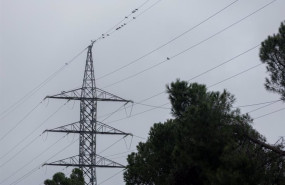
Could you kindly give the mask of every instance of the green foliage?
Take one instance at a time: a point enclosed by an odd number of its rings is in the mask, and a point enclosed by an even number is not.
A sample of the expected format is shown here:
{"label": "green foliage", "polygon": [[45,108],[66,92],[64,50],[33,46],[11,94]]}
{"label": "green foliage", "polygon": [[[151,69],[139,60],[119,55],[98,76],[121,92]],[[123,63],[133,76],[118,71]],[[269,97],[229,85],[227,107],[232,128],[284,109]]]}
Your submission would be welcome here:
{"label": "green foliage", "polygon": [[285,184],[284,169],[283,160],[276,154],[269,150],[263,148],[247,139],[250,137],[263,142],[266,140],[250,126],[251,118],[247,115],[242,115],[238,109],[233,109],[234,97],[226,91],[222,92],[208,92],[206,87],[197,83],[189,84],[187,82],[179,80],[167,87],[167,89],[172,106],[172,113],[175,118],[162,123],[156,123],[150,130],[148,140],[144,143],[140,143],[137,147],[138,152],[129,155],[127,169],[124,175],[124,179],[127,185],[140,185],[144,184],[169,185],[242,185],[270,185]]}
{"label": "green foliage", "polygon": [[260,57],[261,61],[267,65],[266,68],[269,73],[270,78],[266,78],[265,86],[267,90],[274,92],[275,92],[281,95],[282,100],[285,100],[285,27],[284,23],[281,23],[281,25],[279,29],[279,33],[272,35],[274,36],[269,36],[266,40],[262,42],[260,50]]}
{"label": "green foliage", "polygon": [[70,178],[66,177],[64,173],[59,172],[55,174],[54,175],[52,179],[53,180],[48,179],[44,181],[44,184],[47,185],[84,185],[84,180],[83,173],[80,169],[76,168],[72,170],[72,175],[71,173]]}
{"label": "green foliage", "polygon": [[70,176],[70,180],[69,178],[70,184],[75,185],[84,185],[84,180],[83,173],[80,169],[76,168],[74,169],[73,170],[71,175]]}

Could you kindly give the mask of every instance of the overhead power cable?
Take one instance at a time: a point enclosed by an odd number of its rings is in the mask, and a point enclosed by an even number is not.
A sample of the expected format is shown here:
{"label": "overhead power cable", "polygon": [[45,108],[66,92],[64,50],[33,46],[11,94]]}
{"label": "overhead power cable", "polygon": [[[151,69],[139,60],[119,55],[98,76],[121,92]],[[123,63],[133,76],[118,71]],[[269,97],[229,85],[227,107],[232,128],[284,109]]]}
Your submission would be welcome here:
{"label": "overhead power cable", "polygon": [[0,169],[1,168],[11,161],[12,160],[17,156],[24,150],[29,146],[35,142],[40,136],[41,138],[41,135],[39,135],[37,136],[26,145],[23,147],[15,154],[3,163],[0,165]]}
{"label": "overhead power cable", "polygon": [[139,17],[148,11],[155,6],[160,2],[163,0],[157,0],[157,1],[148,7],[136,16],[132,18],[134,19],[133,20]]}
{"label": "overhead power cable", "polygon": [[[63,171],[65,171],[67,167],[62,168],[64,169],[59,170],[55,170],[54,173],[51,174],[54,174],[60,171],[64,173],[66,173]],[[73,172],[70,172],[65,175],[68,176]],[[37,185],[43,185],[43,182],[41,182]],[[53,175],[51,176],[50,177],[49,179],[52,179]]]}
{"label": "overhead power cable", "polygon": [[[256,68],[261,65],[263,64],[260,64],[256,65],[240,72],[225,79],[213,84],[207,87],[213,87],[219,84],[229,80],[236,77],[249,71]],[[119,119],[108,122],[108,124],[109,124],[123,120],[128,119],[128,118],[137,116],[153,110],[157,109],[159,108],[153,107],[155,108],[148,109],[144,111],[134,114],[128,117],[126,117]],[[170,102],[166,103],[156,106],[158,107],[162,107],[171,103],[168,103]]]}
{"label": "overhead power cable", "polygon": [[112,160],[122,158],[127,158],[129,156],[127,155],[123,155],[125,156],[121,156],[109,158]]}
{"label": "overhead power cable", "polygon": [[37,171],[42,167],[40,166],[38,166],[34,168],[28,172],[18,179],[8,185],[15,185],[22,181],[23,180],[31,175]]}
{"label": "overhead power cable", "polygon": [[[250,70],[254,69],[259,66],[261,65],[259,64],[252,67],[242,71],[232,76],[225,79],[214,84],[208,87],[212,87],[224,82],[247,72]],[[127,117],[115,120],[108,122],[108,124],[109,124],[123,120],[143,114],[147,112],[149,112],[156,109],[159,109],[155,107],[132,115],[129,117]],[[254,118],[252,119],[256,120],[266,116],[279,112],[285,110],[285,108],[282,108],[277,110]],[[274,101],[268,105],[271,105],[280,101],[282,100],[277,100],[279,101]],[[165,106],[166,105],[170,103],[168,102],[169,103],[165,103],[158,106],[159,107]],[[269,102],[264,102],[262,103],[258,103],[261,104],[267,103]],[[254,105],[258,105],[256,104],[251,104]],[[266,106],[268,106],[267,104]]]}
{"label": "overhead power cable", "polygon": [[[124,21],[125,20],[128,22],[124,22],[123,24],[121,24],[123,21],[115,26],[113,31],[111,30],[110,29],[109,34],[113,34],[112,33],[119,30],[123,27],[136,19],[143,14],[148,11],[160,2],[163,0],[159,0],[157,1],[148,7],[140,13],[137,15],[135,15],[135,13],[137,13],[142,6],[137,8],[132,11],[129,15],[125,16],[125,17]],[[145,5],[148,1],[143,4]],[[133,16],[130,15],[134,14]],[[128,20],[130,21],[127,21]]]}
{"label": "overhead power cable", "polygon": [[[99,116],[99,118],[105,118],[100,122],[103,122],[109,118],[116,113],[120,111],[125,110],[123,109],[124,105],[120,107],[113,112],[109,113],[108,113],[104,115]],[[167,107],[161,107],[153,105],[146,104],[138,102],[134,102],[133,105],[140,105],[148,107],[153,107],[166,110],[171,110],[171,108]],[[128,108],[130,107],[126,107],[124,108]]]}
{"label": "overhead power cable", "polygon": [[[149,112],[153,110],[157,109],[159,108],[153,107],[155,108],[148,109],[144,111],[134,114],[130,115],[132,116],[122,118],[108,122],[108,124],[114,123],[120,121],[133,117],[135,117],[139,115],[143,114],[147,112]],[[167,105],[170,103],[165,103],[158,106],[158,107]]]}
{"label": "overhead power cable", "polygon": [[45,161],[42,165],[38,166],[35,168],[34,168],[30,171],[12,183],[8,185],[15,185],[22,181],[23,180],[31,175],[42,167],[45,162],[46,164],[46,162],[54,157],[65,150],[77,141],[79,140],[79,138],[77,139],[62,149],[51,157]]}
{"label": "overhead power cable", "polygon": [[150,107],[161,109],[171,110],[171,108],[167,107],[163,107],[152,105],[142,103],[136,102],[136,104],[145,106]]}
{"label": "overhead power cable", "polygon": [[226,81],[240,75],[249,71],[262,65],[262,63],[261,63],[259,64],[258,64],[254,66],[242,71],[238,73],[223,80],[209,86],[207,87],[210,88]]}
{"label": "overhead power cable", "polygon": [[6,136],[8,135],[20,125],[27,117],[31,114],[41,105],[43,101],[42,101],[39,103],[33,108],[19,121],[9,130],[0,138],[0,143],[4,138],[8,137]]}
{"label": "overhead power cable", "polygon": [[[23,139],[12,148],[5,154],[2,157],[1,155],[1,159],[5,157],[6,156],[18,146],[26,140],[35,132],[42,126],[52,117],[61,110],[61,108],[67,104],[68,102],[68,101],[66,102],[62,105],[46,119],[40,124],[31,132]],[[41,136],[43,134],[41,134],[38,136],[33,140],[32,140],[33,142],[31,142],[23,147],[22,148],[21,150],[16,153],[16,154],[3,164],[1,165],[0,166],[1,167],[6,164],[13,159],[18,155],[25,149],[32,144],[36,139],[36,138]]]}
{"label": "overhead power cable", "polygon": [[104,87],[104,89],[122,82],[135,77],[143,73],[161,65],[187,52],[200,45],[214,37],[224,32],[225,31],[241,22],[255,14],[267,7],[276,1],[278,0],[274,0],[259,8],[241,19],[226,27],[212,35],[193,45],[181,51],[176,54],[169,57],[166,57],[166,59],[143,70],[134,74],[128,76],[122,79],[108,85]]}
{"label": "overhead power cable", "polygon": [[[150,1],[148,0],[147,0],[137,8],[131,11],[131,13],[127,15],[120,21],[109,29],[99,37],[91,42],[92,45],[96,42],[110,36],[114,33],[120,30],[127,25],[143,14],[148,11],[160,2],[163,0],[159,0],[157,1],[147,8],[142,12],[136,16],[137,12]],[[128,20],[130,21],[127,21]]]}
{"label": "overhead power cable", "polygon": [[35,88],[31,90],[27,93],[21,98],[19,100],[9,107],[4,111],[0,114],[1,117],[0,120],[4,119],[7,116],[12,112],[15,110],[26,101],[30,98],[43,87],[53,79],[62,71],[77,58],[88,48],[86,48],[83,50],[72,58],[72,59],[67,62],[57,70],[49,76],[42,82],[35,87]]}
{"label": "overhead power cable", "polygon": [[274,101],[269,101],[258,103],[252,104],[242,105],[234,107],[232,108],[237,108],[248,107],[262,105],[271,103],[276,102],[282,101],[280,100],[272,100]]}
{"label": "overhead power cable", "polygon": [[63,148],[51,157],[46,160],[43,164],[50,160],[56,156],[60,153],[67,149],[69,147],[79,140],[79,138],[75,140],[71,143],[65,147]]}
{"label": "overhead power cable", "polygon": [[125,104],[121,106],[117,109],[111,113],[101,121],[103,122],[109,118],[116,113],[122,109],[122,107],[126,106],[125,105]]}
{"label": "overhead power cable", "polygon": [[125,138],[127,136],[123,136],[123,137],[119,139],[115,142],[113,143],[109,146],[98,153],[99,154],[103,153],[104,152],[119,142]]}
{"label": "overhead power cable", "polygon": [[[132,22],[145,13],[151,9],[160,2],[163,0],[159,0],[157,1],[148,7],[139,14],[138,15],[130,16],[126,16],[125,18],[130,20],[126,22],[125,22],[117,27],[111,32],[108,34],[107,35],[109,36],[115,32],[118,31],[125,26]],[[135,13],[140,9],[138,8],[134,10],[133,9],[132,13]]]}
{"label": "overhead power cable", "polygon": [[[252,51],[260,46],[260,44],[259,44],[257,45],[256,45],[246,50],[231,58],[219,64],[204,71],[205,72],[200,73],[189,79],[188,78],[188,82],[189,82],[208,73],[224,65],[229,63],[242,56]],[[166,93],[164,92],[166,91],[161,91],[163,92],[160,92],[149,97],[134,103],[133,105],[135,106],[136,105],[140,103],[142,103],[146,101],[161,95]],[[129,106],[125,107],[127,108],[131,107]],[[101,116],[103,117],[107,115],[105,115]],[[110,114],[106,114],[108,115]]]}
{"label": "overhead power cable", "polygon": [[39,154],[30,161],[24,165],[16,171],[13,172],[12,175],[11,175],[3,180],[3,181],[0,182],[0,184],[2,184],[12,177],[14,176],[23,169],[29,165],[33,162],[38,158],[48,151],[48,150],[58,143],[60,141],[65,138],[68,134],[65,135],[61,138],[55,142]]}
{"label": "overhead power cable", "polygon": [[285,106],[284,108],[279,109],[266,114],[264,114],[260,116],[259,116],[252,119],[256,120],[266,116],[279,112],[285,110]]}
{"label": "overhead power cable", "polygon": [[106,179],[99,183],[97,184],[100,185],[104,183],[113,178],[124,171],[126,169],[124,169],[118,172]]}
{"label": "overhead power cable", "polygon": [[147,140],[146,138],[136,135],[134,135],[132,136],[140,139]]}
{"label": "overhead power cable", "polygon": [[171,43],[183,36],[190,32],[204,23],[213,18],[217,15],[219,14],[234,4],[240,0],[236,0],[232,2],[218,11],[208,17],[202,21],[188,29],[182,33],[175,37],[165,43],[154,49],[150,51],[138,58],[116,69],[106,74],[100,77],[96,79],[99,80],[117,72],[135,63],[136,63],[144,58],[161,49]]}
{"label": "overhead power cable", "polygon": [[274,101],[268,104],[261,107],[255,109],[248,112],[246,113],[251,113],[264,108],[272,105],[276,103],[282,101],[280,100],[276,101]]}
{"label": "overhead power cable", "polygon": [[119,155],[128,153],[133,152],[138,150],[134,149],[132,150],[131,150],[124,152],[114,154],[105,156],[106,157],[111,157]]}
{"label": "overhead power cable", "polygon": [[117,27],[121,25],[121,23],[128,19],[131,15],[135,13],[146,4],[151,0],[147,0],[137,8],[133,10],[132,11],[132,12],[127,15],[120,21],[109,29],[103,34],[101,35],[105,35],[117,28]]}

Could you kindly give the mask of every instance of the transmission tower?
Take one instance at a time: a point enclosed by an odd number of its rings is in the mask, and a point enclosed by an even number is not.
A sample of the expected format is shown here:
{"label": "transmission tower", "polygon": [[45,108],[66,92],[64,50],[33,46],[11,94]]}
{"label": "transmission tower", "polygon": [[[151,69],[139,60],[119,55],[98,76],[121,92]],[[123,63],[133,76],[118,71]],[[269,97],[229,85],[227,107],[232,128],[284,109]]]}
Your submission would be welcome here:
{"label": "transmission tower", "polygon": [[96,151],[96,145],[97,147],[96,138],[97,134],[122,135],[127,136],[132,134],[123,132],[101,122],[97,121],[97,101],[122,102],[126,104],[132,101],[121,98],[96,87],[95,82],[94,70],[93,63],[92,53],[93,41],[92,44],[88,47],[87,56],[82,87],[80,88],[69,91],[63,91],[59,94],[51,96],[47,96],[46,98],[60,99],[71,100],[76,100],[80,101],[80,120],[76,122],[53,129],[47,130],[45,131],[50,132],[79,133],[79,155],[74,156],[64,159],[50,163],[45,163],[44,165],[64,166],[69,167],[69,166],[76,167],[80,168],[83,172],[85,180],[85,185],[97,185],[96,170],[97,167],[117,168],[125,168],[125,166],[115,162],[97,154]]}

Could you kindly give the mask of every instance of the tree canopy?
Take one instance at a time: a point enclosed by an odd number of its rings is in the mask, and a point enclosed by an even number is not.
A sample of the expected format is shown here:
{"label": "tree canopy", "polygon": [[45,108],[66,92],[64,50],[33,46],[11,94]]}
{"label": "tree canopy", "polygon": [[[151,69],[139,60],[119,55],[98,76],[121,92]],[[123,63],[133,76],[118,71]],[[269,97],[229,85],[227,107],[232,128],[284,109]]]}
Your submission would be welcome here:
{"label": "tree canopy", "polygon": [[[127,159],[128,163],[127,168],[124,174],[124,179],[127,185],[155,185],[241,185],[277,185],[285,184],[284,161],[282,157],[277,153],[259,144],[265,142],[265,138],[252,128],[250,124],[252,120],[249,115],[241,114],[239,109],[232,107],[235,99],[228,91],[218,92],[207,91],[206,86],[195,83],[189,85],[187,82],[179,80],[167,86],[167,90],[172,107],[172,114],[174,118],[168,120],[163,123],[155,123],[150,130],[147,141],[139,143],[137,147],[138,152],[134,152],[129,155]],[[283,148],[282,144],[272,147],[278,151]]]}
{"label": "tree canopy", "polygon": [[262,62],[266,64],[266,68],[268,73],[269,73],[269,78],[266,78],[265,86],[267,90],[280,94],[282,100],[285,100],[285,27],[284,23],[281,23],[278,33],[268,37],[266,40],[261,43],[260,54],[260,58]]}
{"label": "tree canopy", "polygon": [[65,176],[65,174],[61,172],[54,174],[52,179],[48,179],[44,181],[44,184],[47,185],[84,185],[84,180],[83,173],[80,169],[76,168],[74,169],[73,169],[71,174],[69,178]]}

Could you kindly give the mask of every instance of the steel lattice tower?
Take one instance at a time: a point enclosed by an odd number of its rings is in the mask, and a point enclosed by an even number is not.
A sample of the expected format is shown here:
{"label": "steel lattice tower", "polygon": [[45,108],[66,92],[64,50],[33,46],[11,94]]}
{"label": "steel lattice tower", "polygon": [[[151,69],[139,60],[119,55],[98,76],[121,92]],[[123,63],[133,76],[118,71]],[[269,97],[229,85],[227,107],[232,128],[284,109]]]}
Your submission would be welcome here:
{"label": "steel lattice tower", "polygon": [[96,171],[96,167],[123,168],[125,167],[120,164],[105,158],[97,154],[96,153],[96,138],[97,134],[126,135],[124,136],[131,135],[130,133],[126,133],[105,124],[97,121],[97,101],[108,101],[123,102],[128,103],[133,101],[123,99],[117,96],[102,90],[96,87],[93,63],[92,52],[93,42],[88,48],[82,88],[77,89],[69,91],[64,91],[59,94],[52,96],[47,96],[46,98],[62,99],[71,100],[76,100],[80,101],[80,121],[49,130],[44,131],[52,132],[79,133],[79,155],[71,157],[61,160],[50,163],[45,163],[45,165],[65,166],[69,166],[78,167],[82,170],[85,178],[85,185],[97,185]]}

